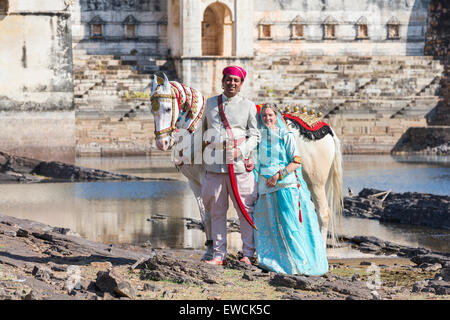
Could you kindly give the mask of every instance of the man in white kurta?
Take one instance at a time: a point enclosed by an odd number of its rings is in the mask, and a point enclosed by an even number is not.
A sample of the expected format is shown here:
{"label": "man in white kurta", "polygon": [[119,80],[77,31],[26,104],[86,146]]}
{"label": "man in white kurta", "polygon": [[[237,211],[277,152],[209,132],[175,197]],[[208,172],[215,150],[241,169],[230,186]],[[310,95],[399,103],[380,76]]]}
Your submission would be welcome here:
{"label": "man in white kurta", "polygon": [[214,253],[212,260],[207,261],[207,263],[218,265],[226,264],[227,244],[227,222],[228,198],[230,195],[240,220],[240,229],[243,246],[243,255],[242,262],[249,263],[255,252],[252,226],[245,220],[234,197],[228,173],[227,163],[233,161],[239,195],[248,213],[251,218],[257,196],[256,183],[252,172],[246,170],[244,159],[248,159],[260,140],[260,135],[257,125],[257,111],[254,103],[240,95],[239,92],[246,75],[245,71],[241,67],[233,66],[224,69],[222,82],[224,91],[221,95],[225,114],[238,146],[234,148],[219,114],[219,96],[215,96],[207,100],[203,123],[204,139],[207,143],[204,153],[205,172],[202,182],[202,196],[206,211],[210,211]]}

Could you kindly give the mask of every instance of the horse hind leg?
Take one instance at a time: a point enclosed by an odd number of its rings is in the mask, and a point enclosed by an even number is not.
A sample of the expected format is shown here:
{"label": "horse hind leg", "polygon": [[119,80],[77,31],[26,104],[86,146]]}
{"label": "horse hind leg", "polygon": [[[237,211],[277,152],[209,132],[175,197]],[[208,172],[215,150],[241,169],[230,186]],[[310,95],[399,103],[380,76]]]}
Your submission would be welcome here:
{"label": "horse hind leg", "polygon": [[320,228],[320,230],[325,246],[327,242],[328,232],[328,227],[331,211],[328,205],[325,188],[325,185],[313,185],[311,187],[312,199],[315,206],[316,213],[318,217]]}

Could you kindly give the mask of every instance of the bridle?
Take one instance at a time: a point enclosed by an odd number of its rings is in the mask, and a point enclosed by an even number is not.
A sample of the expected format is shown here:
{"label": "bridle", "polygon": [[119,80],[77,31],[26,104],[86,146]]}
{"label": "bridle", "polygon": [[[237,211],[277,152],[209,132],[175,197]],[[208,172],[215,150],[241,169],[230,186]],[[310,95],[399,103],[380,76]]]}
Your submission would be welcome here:
{"label": "bridle", "polygon": [[[179,96],[176,95],[175,88],[174,90],[172,86],[171,89],[171,94],[156,94],[152,95],[150,99],[153,112],[158,112],[160,107],[160,104],[159,99],[171,99],[172,103],[172,114],[171,125],[167,128],[157,131],[156,129],[154,132],[156,137],[158,137],[162,136],[166,134],[171,134],[172,132],[177,130],[176,123],[177,122],[175,118],[175,101],[177,101],[178,108],[179,112],[180,110]],[[157,91],[160,86],[161,85],[158,85],[155,91]]]}

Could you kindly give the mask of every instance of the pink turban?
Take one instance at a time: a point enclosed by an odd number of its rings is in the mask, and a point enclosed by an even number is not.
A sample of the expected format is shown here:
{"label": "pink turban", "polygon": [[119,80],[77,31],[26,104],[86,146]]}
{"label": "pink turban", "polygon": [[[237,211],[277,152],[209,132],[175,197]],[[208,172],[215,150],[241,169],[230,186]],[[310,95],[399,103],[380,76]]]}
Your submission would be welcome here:
{"label": "pink turban", "polygon": [[246,71],[242,68],[238,66],[228,66],[230,67],[226,67],[223,71],[223,75],[232,75],[240,77],[242,80],[243,81],[245,79],[246,75]]}

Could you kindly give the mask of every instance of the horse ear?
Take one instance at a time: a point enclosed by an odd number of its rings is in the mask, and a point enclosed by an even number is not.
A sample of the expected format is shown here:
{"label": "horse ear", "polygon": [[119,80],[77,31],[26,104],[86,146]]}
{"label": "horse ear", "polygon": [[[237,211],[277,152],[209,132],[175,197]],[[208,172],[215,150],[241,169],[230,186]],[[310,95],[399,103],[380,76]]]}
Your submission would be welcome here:
{"label": "horse ear", "polygon": [[165,73],[163,73],[164,81],[164,86],[166,90],[167,88],[166,92],[169,88],[170,90],[170,82],[167,77]]}
{"label": "horse ear", "polygon": [[154,74],[153,79],[152,83],[153,83],[152,88],[152,92],[153,94],[156,90],[158,83],[156,74],[155,76]]}

